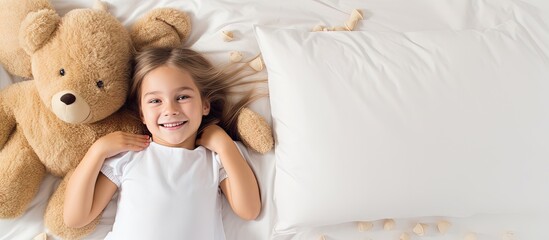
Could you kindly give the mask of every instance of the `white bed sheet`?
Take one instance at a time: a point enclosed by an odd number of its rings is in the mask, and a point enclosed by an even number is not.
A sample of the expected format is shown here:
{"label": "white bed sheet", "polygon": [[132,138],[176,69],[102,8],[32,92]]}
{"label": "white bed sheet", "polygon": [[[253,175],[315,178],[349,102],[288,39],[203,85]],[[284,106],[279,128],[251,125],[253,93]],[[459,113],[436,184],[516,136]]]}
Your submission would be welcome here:
{"label": "white bed sheet", "polygon": [[[308,30],[317,25],[333,26],[342,25],[353,9],[361,9],[366,19],[357,25],[355,31],[410,31],[482,28],[496,25],[504,19],[507,0],[313,0],[302,1],[286,0],[273,1],[267,0],[228,0],[212,1],[190,0],[185,1],[167,0],[154,1],[138,0],[109,0],[110,12],[128,26],[150,9],[161,7],[174,7],[188,12],[191,17],[193,29],[190,37],[185,45],[203,53],[215,63],[223,64],[229,63],[229,51],[241,51],[244,55],[244,61],[250,60],[258,54],[259,50],[253,31],[254,24]],[[359,232],[355,223],[347,223],[307,230],[287,239],[318,239],[323,236],[327,239],[397,239],[403,231],[409,233],[417,222],[428,223],[426,235],[420,238],[411,234],[412,239],[430,239],[435,240],[462,239],[470,232],[476,232],[478,239],[548,239],[549,235],[542,229],[549,224],[549,216],[517,215],[484,215],[465,218],[445,218],[453,224],[451,230],[445,235],[437,234],[436,223],[444,217],[430,217],[414,219],[396,219],[396,229],[389,231],[382,230],[382,221],[373,222],[375,227],[369,231]],[[264,208],[258,220],[247,222],[239,220],[225,204],[224,221],[227,239],[270,239],[273,225],[276,219],[273,203],[274,155],[272,151],[266,155],[252,154],[250,162],[259,180]],[[59,181],[50,176],[43,183],[39,194],[25,215],[15,220],[0,220],[0,239],[29,239],[44,231],[41,218],[47,198]],[[74,8],[91,7],[92,1],[86,0],[52,0],[53,5],[61,15]],[[115,206],[114,201],[106,212],[98,230],[86,239],[100,239],[108,230],[113,220]],[[263,98],[250,107],[266,117],[270,123],[270,110],[268,100]],[[533,4],[530,10],[534,14],[544,11],[549,13],[549,4],[543,0],[528,0]],[[0,69],[0,87],[4,87],[17,80]],[[220,34],[225,30],[232,31],[236,38],[230,42],[224,42]],[[255,77],[266,77],[264,70]]]}

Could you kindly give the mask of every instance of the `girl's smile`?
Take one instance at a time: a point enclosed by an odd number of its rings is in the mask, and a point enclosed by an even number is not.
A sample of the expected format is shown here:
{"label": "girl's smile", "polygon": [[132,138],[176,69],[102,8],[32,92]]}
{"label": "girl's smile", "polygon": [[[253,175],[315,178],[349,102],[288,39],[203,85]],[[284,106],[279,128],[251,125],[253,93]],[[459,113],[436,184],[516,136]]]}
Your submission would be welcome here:
{"label": "girl's smile", "polygon": [[175,130],[180,128],[188,121],[178,121],[180,122],[164,123],[159,124],[160,126],[170,130]]}
{"label": "girl's smile", "polygon": [[168,65],[157,68],[148,73],[143,79],[141,91],[141,109],[142,119],[153,137],[153,141],[165,146],[180,147],[191,149],[195,148],[196,133],[201,123],[203,116],[208,114],[210,107],[208,103],[203,101],[199,90],[190,74],[184,70]]}

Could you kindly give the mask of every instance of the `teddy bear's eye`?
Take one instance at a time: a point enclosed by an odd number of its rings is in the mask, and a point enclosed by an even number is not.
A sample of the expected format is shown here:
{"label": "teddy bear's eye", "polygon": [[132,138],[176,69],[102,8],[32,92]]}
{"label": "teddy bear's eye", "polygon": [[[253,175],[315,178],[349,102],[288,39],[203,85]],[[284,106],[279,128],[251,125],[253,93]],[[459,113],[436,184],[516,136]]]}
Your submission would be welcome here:
{"label": "teddy bear's eye", "polygon": [[62,68],[61,70],[60,68],[59,74],[62,76],[66,75],[65,74],[65,70]]}
{"label": "teddy bear's eye", "polygon": [[96,82],[96,86],[101,89],[104,87],[104,82],[101,80],[100,80]]}

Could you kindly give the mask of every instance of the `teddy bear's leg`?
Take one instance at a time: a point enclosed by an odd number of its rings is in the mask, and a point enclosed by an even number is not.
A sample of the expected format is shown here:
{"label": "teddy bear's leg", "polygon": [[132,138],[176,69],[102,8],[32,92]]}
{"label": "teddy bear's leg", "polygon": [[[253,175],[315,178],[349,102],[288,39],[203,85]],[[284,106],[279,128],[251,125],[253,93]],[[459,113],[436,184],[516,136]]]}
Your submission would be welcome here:
{"label": "teddy bear's leg", "polygon": [[28,205],[32,200],[38,191],[40,183],[45,175],[45,168],[40,161],[20,131],[16,130],[8,139],[3,149],[0,150],[0,218],[14,218],[24,213]]}
{"label": "teddy bear's leg", "polygon": [[64,239],[79,239],[89,234],[95,230],[95,228],[99,221],[101,213],[97,218],[87,225],[81,228],[72,228],[65,225],[63,220],[64,202],[66,186],[69,179],[73,172],[72,170],[65,176],[63,180],[60,184],[57,189],[51,197],[45,212],[44,218],[45,226],[55,235],[60,237]]}
{"label": "teddy bear's leg", "polygon": [[274,142],[272,134],[271,128],[264,118],[257,113],[247,108],[243,108],[240,112],[238,117],[237,124],[237,129],[241,139],[245,145],[256,151],[260,153],[265,153],[269,151],[273,148]]}
{"label": "teddy bear's leg", "polygon": [[[16,123],[16,121],[13,115],[12,114],[8,114],[6,107],[1,104],[8,103],[8,101],[4,98],[5,96],[4,95],[0,95],[0,119],[2,119],[0,122],[0,150],[1,150],[8,139],[8,138],[15,127]],[[1,92],[4,93],[6,92]]]}

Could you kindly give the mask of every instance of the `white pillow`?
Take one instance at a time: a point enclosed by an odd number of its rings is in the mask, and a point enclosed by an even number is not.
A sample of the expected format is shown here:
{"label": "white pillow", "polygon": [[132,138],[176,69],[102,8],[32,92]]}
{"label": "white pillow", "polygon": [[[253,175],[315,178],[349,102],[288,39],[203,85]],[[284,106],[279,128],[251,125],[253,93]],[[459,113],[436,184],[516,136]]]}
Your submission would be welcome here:
{"label": "white pillow", "polygon": [[512,213],[549,212],[549,55],[546,46],[536,45],[549,42],[512,19],[494,29],[397,33],[393,32],[307,32],[256,26],[256,33],[269,76],[270,97],[276,144],[276,173],[274,197],[278,215],[275,235],[291,234],[303,228],[353,221],[428,216],[442,216],[457,217],[483,213]]}

